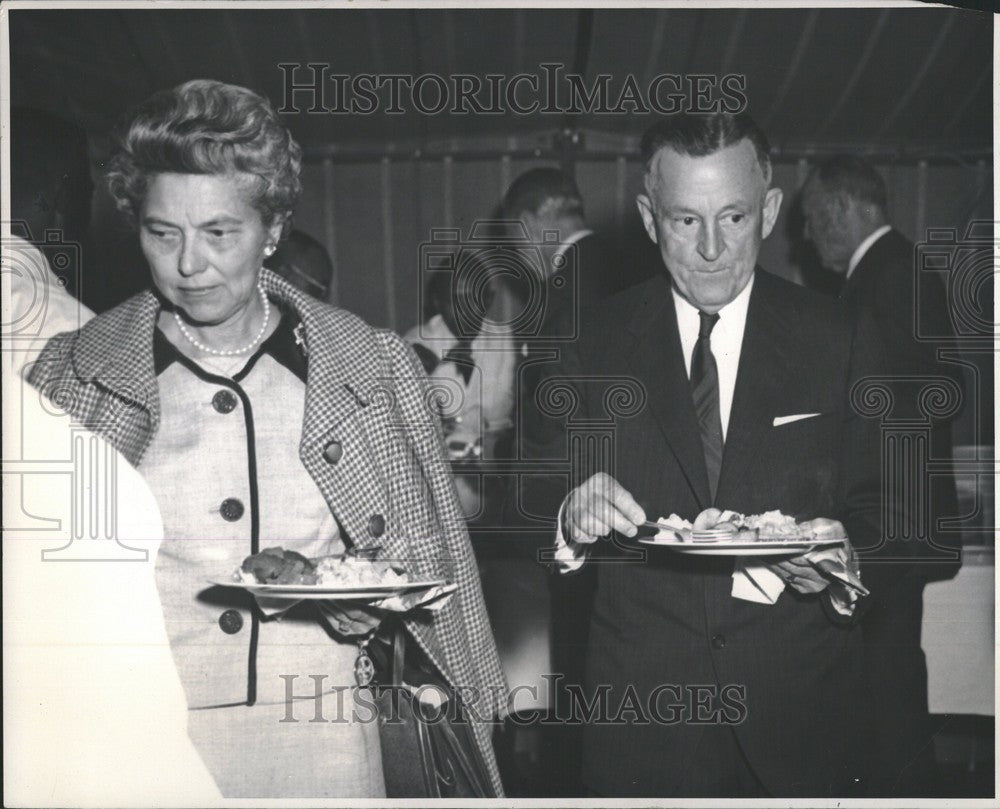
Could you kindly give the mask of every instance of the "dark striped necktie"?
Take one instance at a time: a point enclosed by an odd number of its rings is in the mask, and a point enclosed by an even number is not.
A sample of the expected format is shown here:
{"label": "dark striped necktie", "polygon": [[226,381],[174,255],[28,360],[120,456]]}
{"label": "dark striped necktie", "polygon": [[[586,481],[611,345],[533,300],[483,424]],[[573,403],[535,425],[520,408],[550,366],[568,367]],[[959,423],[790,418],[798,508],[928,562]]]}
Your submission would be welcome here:
{"label": "dark striped necktie", "polygon": [[700,323],[699,334],[692,357],[690,380],[694,405],[699,422],[712,503],[714,503],[721,469],[723,450],[723,437],[720,410],[719,385],[717,366],[711,350],[710,335],[719,318],[718,314],[708,314],[699,310]]}

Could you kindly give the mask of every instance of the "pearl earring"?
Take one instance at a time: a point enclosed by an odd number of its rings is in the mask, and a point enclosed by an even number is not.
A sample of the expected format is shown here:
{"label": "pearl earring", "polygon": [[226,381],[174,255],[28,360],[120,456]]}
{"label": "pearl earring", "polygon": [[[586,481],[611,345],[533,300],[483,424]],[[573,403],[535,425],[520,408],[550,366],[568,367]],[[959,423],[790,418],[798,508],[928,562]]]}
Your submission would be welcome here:
{"label": "pearl earring", "polygon": [[267,244],[264,249],[264,253],[267,258],[273,255],[276,249],[276,247],[272,244]]}

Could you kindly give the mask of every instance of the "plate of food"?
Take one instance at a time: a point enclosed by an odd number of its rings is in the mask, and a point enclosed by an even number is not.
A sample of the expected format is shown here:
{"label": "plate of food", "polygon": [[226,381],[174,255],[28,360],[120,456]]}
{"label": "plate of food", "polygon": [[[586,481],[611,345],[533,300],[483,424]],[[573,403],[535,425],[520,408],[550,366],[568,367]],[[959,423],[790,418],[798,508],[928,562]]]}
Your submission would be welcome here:
{"label": "plate of food", "polygon": [[239,567],[229,575],[210,580],[211,584],[242,588],[255,595],[298,600],[361,600],[384,599],[401,595],[409,595],[448,585],[445,580],[416,581],[409,578],[405,571],[385,561],[378,561],[359,554],[336,555],[310,559],[294,551],[273,547],[247,557]]}
{"label": "plate of food", "polygon": [[657,530],[656,535],[640,538],[639,543],[668,548],[678,552],[695,555],[734,556],[757,556],[798,555],[814,550],[842,545],[846,540],[841,525],[835,521],[822,519],[799,522],[777,510],[755,515],[745,515],[737,512],[708,509],[700,514],[693,524],[673,514],[646,526]]}

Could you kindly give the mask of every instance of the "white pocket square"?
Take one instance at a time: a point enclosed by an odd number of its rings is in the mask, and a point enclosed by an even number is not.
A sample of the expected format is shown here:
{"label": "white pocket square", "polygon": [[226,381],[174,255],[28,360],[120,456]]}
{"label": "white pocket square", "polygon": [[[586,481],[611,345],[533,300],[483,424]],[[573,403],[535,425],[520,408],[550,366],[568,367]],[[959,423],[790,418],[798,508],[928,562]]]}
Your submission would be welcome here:
{"label": "white pocket square", "polygon": [[799,414],[775,417],[773,420],[773,426],[775,427],[794,422],[816,417],[822,414],[819,413],[808,413],[804,414]]}

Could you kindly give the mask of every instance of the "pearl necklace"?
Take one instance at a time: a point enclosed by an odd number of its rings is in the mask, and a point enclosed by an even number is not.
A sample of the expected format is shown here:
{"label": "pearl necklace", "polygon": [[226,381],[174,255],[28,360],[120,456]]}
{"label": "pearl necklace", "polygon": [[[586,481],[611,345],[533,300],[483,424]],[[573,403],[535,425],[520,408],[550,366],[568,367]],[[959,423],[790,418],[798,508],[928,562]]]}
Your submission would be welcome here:
{"label": "pearl necklace", "polygon": [[218,356],[231,356],[245,354],[254,348],[262,339],[268,326],[270,314],[269,302],[262,283],[258,281],[257,288],[265,313],[263,322],[255,338],[247,345],[238,349],[222,350],[212,348],[199,341],[188,331],[176,309],[172,313],[177,326],[183,336],[198,349],[208,354]]}

